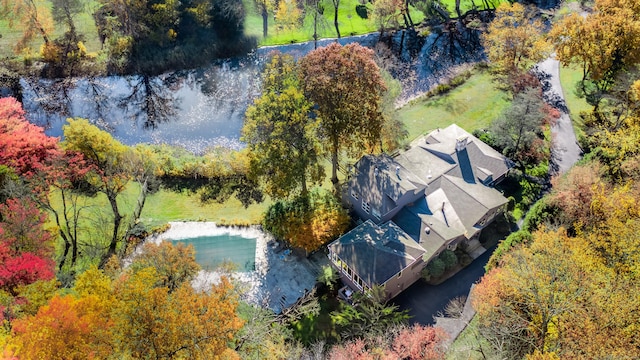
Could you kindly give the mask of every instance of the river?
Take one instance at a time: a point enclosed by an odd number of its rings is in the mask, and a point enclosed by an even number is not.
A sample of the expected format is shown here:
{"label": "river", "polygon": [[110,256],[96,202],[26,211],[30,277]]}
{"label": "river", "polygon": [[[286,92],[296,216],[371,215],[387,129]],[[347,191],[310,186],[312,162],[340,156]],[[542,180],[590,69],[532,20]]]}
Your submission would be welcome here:
{"label": "river", "polygon": [[[63,125],[68,117],[82,117],[108,131],[118,140],[128,145],[140,143],[163,143],[181,146],[195,153],[203,153],[208,147],[219,146],[242,148],[240,136],[245,110],[260,93],[260,72],[271,51],[287,53],[299,58],[314,48],[313,42],[259,48],[245,57],[218,61],[204,68],[170,73],[155,77],[133,76],[118,76],[53,80],[21,81],[23,92],[23,105],[30,121],[45,128],[48,135],[61,137]],[[411,31],[397,33],[385,41],[389,50],[378,53],[385,58],[391,73],[401,82],[403,89],[401,97],[407,99],[427,90],[439,80],[448,75],[455,66],[479,60],[483,55],[479,45],[467,46],[462,41],[457,45],[447,33],[435,33],[422,37]],[[379,43],[379,33],[367,35],[321,40],[318,47],[337,40],[342,44],[357,42],[364,46],[373,47]],[[470,32],[472,39],[478,35]]]}

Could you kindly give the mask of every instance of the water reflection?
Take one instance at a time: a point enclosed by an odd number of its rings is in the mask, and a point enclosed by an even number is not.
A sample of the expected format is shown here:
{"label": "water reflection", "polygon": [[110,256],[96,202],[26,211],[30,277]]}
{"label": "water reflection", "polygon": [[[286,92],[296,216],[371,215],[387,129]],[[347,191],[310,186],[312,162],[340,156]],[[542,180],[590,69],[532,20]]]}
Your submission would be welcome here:
{"label": "water reflection", "polygon": [[218,145],[234,148],[240,148],[239,136],[245,109],[259,92],[259,65],[253,61],[245,61],[235,66],[216,64],[204,69],[169,74],[157,77],[140,76],[63,80],[58,81],[42,80],[34,82],[22,80],[25,111],[30,121],[46,128],[47,135],[62,136],[62,127],[68,117],[84,117],[111,133],[116,138],[126,144],[145,143],[165,143],[182,146],[194,152],[201,152],[208,147]]}
{"label": "water reflection", "polygon": [[[314,49],[314,42],[261,48],[246,57],[217,62],[208,67],[189,71],[182,71],[155,77],[144,76],[112,77],[33,81],[22,78],[23,96],[23,105],[30,121],[46,128],[47,135],[62,136],[62,127],[68,117],[84,117],[111,133],[116,138],[125,144],[148,143],[165,143],[182,146],[191,151],[200,153],[210,146],[241,147],[240,132],[246,107],[260,94],[260,71],[269,53],[274,50],[300,57]],[[389,67],[390,72],[403,83],[403,97],[408,98],[427,90],[441,78],[447,75],[452,67],[461,63],[476,61],[482,57],[482,51],[473,46],[466,47],[454,44],[453,49],[439,44],[447,42],[447,34],[437,33],[425,38],[412,31],[406,31],[384,40],[394,65]],[[372,48],[379,43],[378,33],[339,39],[340,44],[356,42]],[[320,40],[317,46],[322,46],[336,40]]]}

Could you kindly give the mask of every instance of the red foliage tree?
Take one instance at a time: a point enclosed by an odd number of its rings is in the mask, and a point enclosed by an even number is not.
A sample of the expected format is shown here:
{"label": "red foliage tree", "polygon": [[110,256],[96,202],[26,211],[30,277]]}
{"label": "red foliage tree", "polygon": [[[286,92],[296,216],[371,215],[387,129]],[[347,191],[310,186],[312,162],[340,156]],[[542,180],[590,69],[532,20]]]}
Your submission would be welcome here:
{"label": "red foliage tree", "polygon": [[28,122],[25,117],[21,104],[13,98],[0,98],[0,164],[8,166],[14,169],[18,175],[29,177],[40,171],[47,171],[48,159],[59,153],[58,142],[57,138],[47,136],[42,128]]}
{"label": "red foliage tree", "polygon": [[446,335],[442,329],[428,326],[415,325],[411,327],[403,328],[394,339],[392,346],[393,353],[399,359],[418,359],[429,360],[444,359],[444,348],[441,343],[445,339]]}
{"label": "red foliage tree", "polygon": [[0,254],[0,289],[4,289],[15,296],[17,286],[26,285],[39,280],[47,280],[54,277],[54,263],[51,258],[53,235],[43,227],[47,216],[36,207],[35,203],[27,198],[21,199],[8,199],[6,204],[0,204]]}
{"label": "red foliage tree", "polygon": [[21,285],[26,285],[34,282],[38,280],[48,280],[54,277],[54,264],[51,259],[43,258],[30,253],[23,253],[12,256],[11,252],[5,244],[0,243],[0,289],[5,289],[15,297],[17,294],[16,288]]}

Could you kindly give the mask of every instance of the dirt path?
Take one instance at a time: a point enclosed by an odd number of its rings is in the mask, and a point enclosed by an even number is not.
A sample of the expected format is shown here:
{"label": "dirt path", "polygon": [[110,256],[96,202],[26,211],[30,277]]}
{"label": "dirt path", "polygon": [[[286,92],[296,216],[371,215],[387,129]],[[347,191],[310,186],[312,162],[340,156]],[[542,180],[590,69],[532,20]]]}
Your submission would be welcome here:
{"label": "dirt path", "polygon": [[578,144],[568,112],[564,98],[564,95],[559,76],[559,62],[552,57],[539,64],[538,69],[549,75],[544,82],[543,86],[545,90],[545,97],[550,103],[561,111],[561,116],[551,130],[553,139],[551,165],[549,169],[550,175],[558,175],[563,173],[570,169],[582,156],[583,152]]}

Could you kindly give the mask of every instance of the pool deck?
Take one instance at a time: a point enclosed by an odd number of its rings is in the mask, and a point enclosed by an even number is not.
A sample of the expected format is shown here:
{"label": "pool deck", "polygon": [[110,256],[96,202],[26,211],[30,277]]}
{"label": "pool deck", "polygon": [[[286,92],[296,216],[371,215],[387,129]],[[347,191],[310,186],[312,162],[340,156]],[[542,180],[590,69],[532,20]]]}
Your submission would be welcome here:
{"label": "pool deck", "polygon": [[[241,299],[247,302],[269,308],[277,313],[296,302],[307,290],[311,290],[315,284],[319,267],[324,264],[317,264],[329,260],[316,257],[317,261],[311,262],[305,258],[301,258],[282,249],[269,235],[264,233],[257,227],[220,227],[211,222],[170,222],[171,228],[163,233],[150,237],[147,241],[159,242],[165,240],[169,241],[202,236],[210,236],[228,234],[251,238],[256,238],[256,270],[252,272],[237,272],[231,274],[242,294]],[[218,271],[206,271],[202,270],[193,282],[194,288],[205,289],[219,280],[222,272]]]}

